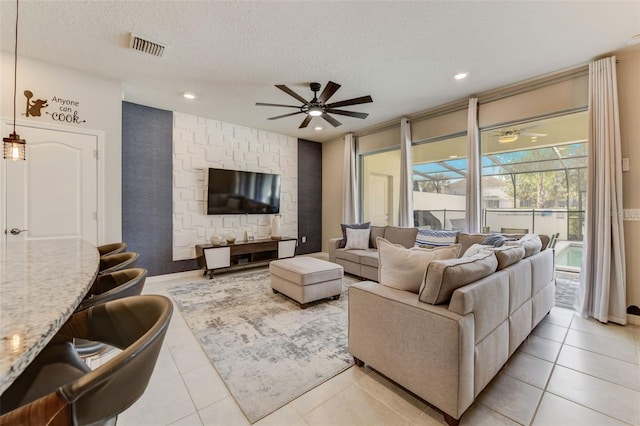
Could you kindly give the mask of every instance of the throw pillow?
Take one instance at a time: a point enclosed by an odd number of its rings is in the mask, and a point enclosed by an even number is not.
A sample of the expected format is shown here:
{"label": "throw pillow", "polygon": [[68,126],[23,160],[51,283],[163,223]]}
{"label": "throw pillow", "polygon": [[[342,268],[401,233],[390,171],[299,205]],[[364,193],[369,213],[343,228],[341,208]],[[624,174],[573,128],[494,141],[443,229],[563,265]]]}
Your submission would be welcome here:
{"label": "throw pillow", "polygon": [[343,248],[346,246],[347,240],[346,228],[357,229],[365,229],[370,227],[370,222],[366,222],[368,223],[358,224],[341,224],[342,234],[342,240],[340,243],[339,248]]}
{"label": "throw pillow", "polygon": [[507,267],[520,261],[524,257],[525,253],[525,249],[522,247],[518,247],[505,245],[501,247],[494,247],[490,248],[496,256],[498,263],[497,270],[501,270]]}
{"label": "throw pillow", "polygon": [[458,247],[442,247],[428,250],[415,247],[408,249],[398,244],[394,244],[383,238],[379,237],[377,239],[379,265],[378,270],[378,280],[380,284],[397,289],[418,293],[424,279],[425,274],[430,262],[434,260],[443,259],[454,259],[457,255]]}
{"label": "throw pillow", "polygon": [[481,244],[483,245],[487,245],[495,247],[499,247],[502,246],[507,239],[504,235],[497,233],[496,233],[488,235]]}
{"label": "throw pillow", "polygon": [[360,229],[346,228],[347,238],[347,242],[345,246],[345,250],[353,250],[357,249],[361,250],[365,250],[369,248],[369,241],[370,229]]}
{"label": "throw pillow", "polygon": [[421,227],[418,231],[416,238],[416,243],[419,244],[431,246],[439,246],[450,245],[456,243],[456,239],[459,231],[455,231],[433,230],[424,229]]}
{"label": "throw pillow", "polygon": [[497,259],[493,252],[487,250],[470,257],[446,260],[437,260],[430,263],[422,286],[419,295],[419,300],[426,303],[435,304],[445,303],[449,301],[454,291],[459,288],[485,277],[496,271],[498,264]]}
{"label": "throw pillow", "polygon": [[485,245],[479,244],[480,243],[476,243],[472,245],[463,253],[463,255],[459,257],[470,257],[477,254],[478,253],[483,250],[487,250],[489,248]]}
{"label": "throw pillow", "polygon": [[540,238],[537,234],[525,234],[523,237],[516,241],[508,241],[506,244],[510,246],[519,246],[524,248],[525,252],[524,257],[526,258],[540,252],[542,248],[542,242]]}

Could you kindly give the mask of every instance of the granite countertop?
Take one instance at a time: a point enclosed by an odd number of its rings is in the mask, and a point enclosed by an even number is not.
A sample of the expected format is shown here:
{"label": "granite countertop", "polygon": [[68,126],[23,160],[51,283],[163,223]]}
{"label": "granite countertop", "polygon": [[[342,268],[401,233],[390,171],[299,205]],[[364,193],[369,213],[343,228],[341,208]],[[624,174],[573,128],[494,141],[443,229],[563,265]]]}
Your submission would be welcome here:
{"label": "granite countertop", "polygon": [[13,241],[7,242],[6,246],[0,248],[0,393],[4,392],[49,341],[82,300],[96,276],[99,265],[99,253],[94,245],[81,239],[51,239],[53,240]]}

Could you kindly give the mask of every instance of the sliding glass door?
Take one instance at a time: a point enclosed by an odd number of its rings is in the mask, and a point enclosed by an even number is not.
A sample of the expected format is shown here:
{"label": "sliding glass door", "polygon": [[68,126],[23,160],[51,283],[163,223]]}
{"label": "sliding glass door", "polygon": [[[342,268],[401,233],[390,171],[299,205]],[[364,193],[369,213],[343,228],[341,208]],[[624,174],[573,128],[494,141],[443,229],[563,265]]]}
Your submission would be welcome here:
{"label": "sliding glass door", "polygon": [[458,135],[419,143],[412,146],[413,194],[414,224],[424,229],[441,230],[463,230],[465,221],[465,203],[467,179],[466,140],[466,135]]}
{"label": "sliding glass door", "polygon": [[482,169],[482,222],[485,232],[496,232],[535,233],[558,236],[558,266],[575,271],[580,265],[580,255],[566,256],[562,253],[579,252],[584,235],[584,218],[587,194],[587,111],[482,130],[481,135]]}

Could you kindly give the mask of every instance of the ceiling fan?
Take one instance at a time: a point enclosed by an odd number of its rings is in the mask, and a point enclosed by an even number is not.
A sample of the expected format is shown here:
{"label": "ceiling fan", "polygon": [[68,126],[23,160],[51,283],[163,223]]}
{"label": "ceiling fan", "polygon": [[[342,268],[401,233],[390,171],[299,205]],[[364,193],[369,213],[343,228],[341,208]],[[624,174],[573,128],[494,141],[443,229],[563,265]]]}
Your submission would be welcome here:
{"label": "ceiling fan", "polygon": [[534,133],[526,131],[539,126],[530,126],[523,128],[519,129],[515,128],[513,129],[494,131],[498,137],[498,143],[502,144],[506,143],[510,143],[514,142],[518,140],[519,136],[542,137],[548,136],[546,133]]}
{"label": "ceiling fan", "polygon": [[314,93],[313,99],[309,101],[306,100],[285,85],[276,85],[274,86],[303,103],[299,106],[256,102],[256,106],[270,106],[290,108],[296,108],[300,111],[267,118],[273,120],[303,113],[307,115],[298,128],[306,128],[313,117],[321,117],[335,127],[339,126],[343,124],[328,114],[335,114],[364,119],[370,114],[366,113],[348,111],[336,108],[353,105],[373,102],[371,96],[366,96],[330,103],[326,103],[342,85],[329,81],[319,96],[317,94],[321,87],[319,83],[310,83],[310,88]]}

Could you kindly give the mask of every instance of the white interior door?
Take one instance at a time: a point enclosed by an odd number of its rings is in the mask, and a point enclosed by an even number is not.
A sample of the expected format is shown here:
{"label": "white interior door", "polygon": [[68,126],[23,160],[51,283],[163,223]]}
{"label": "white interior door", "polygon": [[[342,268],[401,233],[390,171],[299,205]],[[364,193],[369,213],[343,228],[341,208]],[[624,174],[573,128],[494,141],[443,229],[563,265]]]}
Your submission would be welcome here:
{"label": "white interior door", "polygon": [[97,136],[63,131],[23,126],[17,126],[16,131],[27,143],[26,161],[5,161],[5,175],[6,237],[8,241],[15,239],[42,239],[79,237],[97,245],[98,239],[97,140]]}
{"label": "white interior door", "polygon": [[385,226],[389,224],[390,200],[389,193],[390,183],[389,185],[390,176],[377,174],[370,174],[369,181],[369,198],[370,220],[372,225],[381,226]]}

